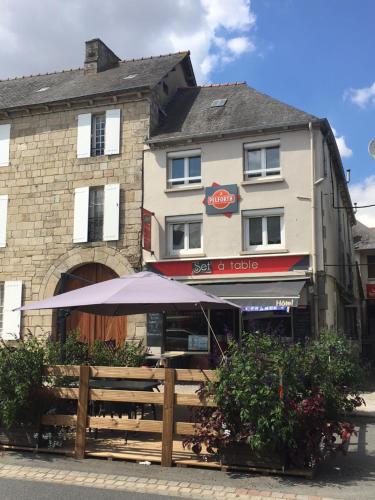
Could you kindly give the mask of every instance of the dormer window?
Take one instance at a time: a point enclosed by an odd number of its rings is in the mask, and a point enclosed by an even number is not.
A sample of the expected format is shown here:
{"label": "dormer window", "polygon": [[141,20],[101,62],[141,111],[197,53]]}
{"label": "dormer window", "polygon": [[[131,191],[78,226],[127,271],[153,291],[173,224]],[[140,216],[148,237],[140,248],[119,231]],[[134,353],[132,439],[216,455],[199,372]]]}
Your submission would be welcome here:
{"label": "dormer window", "polygon": [[212,102],[210,107],[212,108],[217,107],[221,107],[225,106],[226,102],[227,102],[227,98],[223,98],[225,99],[217,99],[213,101]]}

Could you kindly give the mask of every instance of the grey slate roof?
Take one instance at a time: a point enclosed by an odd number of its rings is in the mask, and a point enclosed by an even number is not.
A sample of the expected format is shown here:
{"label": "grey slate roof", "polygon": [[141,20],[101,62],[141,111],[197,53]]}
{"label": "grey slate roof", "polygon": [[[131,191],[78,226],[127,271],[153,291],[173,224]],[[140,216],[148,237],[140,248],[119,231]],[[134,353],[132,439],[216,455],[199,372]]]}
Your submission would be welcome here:
{"label": "grey slate roof", "polygon": [[375,250],[375,228],[370,228],[363,224],[357,221],[355,226],[353,228],[354,248],[359,251],[364,250]]}
{"label": "grey slate roof", "polygon": [[[306,113],[259,92],[243,83],[230,84],[188,88],[179,89],[176,95],[171,101],[166,109],[167,117],[163,125],[153,133],[150,143],[167,141],[176,138],[203,136],[218,133],[232,132],[244,129],[258,129],[306,123],[320,119],[310,114]],[[220,107],[210,107],[213,100],[227,98],[226,106]]]}
{"label": "grey slate roof", "polygon": [[[48,103],[83,97],[89,97],[102,94],[107,94],[134,89],[145,88],[152,88],[170,71],[179,63],[189,56],[188,51],[161,56],[135,60],[121,61],[117,67],[95,74],[85,75],[83,69],[77,69],[48,74],[24,77],[0,81],[0,109],[8,109]],[[123,78],[133,74],[138,75],[130,79]],[[46,90],[38,93],[38,89],[50,87]]]}

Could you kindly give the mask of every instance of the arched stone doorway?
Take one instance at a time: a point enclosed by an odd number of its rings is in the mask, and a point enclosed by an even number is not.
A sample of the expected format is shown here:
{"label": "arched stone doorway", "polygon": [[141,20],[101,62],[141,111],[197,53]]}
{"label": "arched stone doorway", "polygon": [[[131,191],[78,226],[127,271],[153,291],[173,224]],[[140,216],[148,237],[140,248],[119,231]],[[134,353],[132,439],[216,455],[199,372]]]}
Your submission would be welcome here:
{"label": "arched stone doorway", "polygon": [[[79,331],[79,340],[91,344],[96,340],[111,341],[117,344],[123,344],[126,339],[127,333],[127,316],[114,317],[102,316],[77,311],[73,311],[66,319],[66,333],[73,331]],[[93,283],[97,283],[118,277],[116,273],[104,264],[96,263],[88,263],[77,267],[68,273],[65,273],[63,278],[64,282],[63,291],[69,291],[84,287]]]}

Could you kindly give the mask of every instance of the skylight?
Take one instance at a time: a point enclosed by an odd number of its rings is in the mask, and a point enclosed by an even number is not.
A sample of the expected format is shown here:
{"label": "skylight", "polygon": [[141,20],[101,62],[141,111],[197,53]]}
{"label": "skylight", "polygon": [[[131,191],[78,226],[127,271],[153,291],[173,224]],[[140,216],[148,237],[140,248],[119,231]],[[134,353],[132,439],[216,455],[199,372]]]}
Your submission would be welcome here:
{"label": "skylight", "polygon": [[36,92],[43,92],[49,89],[51,87],[44,87],[42,88],[38,89],[40,90],[36,90]]}
{"label": "skylight", "polygon": [[226,104],[227,100],[227,98],[223,98],[225,99],[217,99],[213,101],[212,102],[210,107],[222,107]]}
{"label": "skylight", "polygon": [[124,79],[132,79],[136,77],[137,76],[139,75],[137,74],[131,74],[125,77],[122,78]]}

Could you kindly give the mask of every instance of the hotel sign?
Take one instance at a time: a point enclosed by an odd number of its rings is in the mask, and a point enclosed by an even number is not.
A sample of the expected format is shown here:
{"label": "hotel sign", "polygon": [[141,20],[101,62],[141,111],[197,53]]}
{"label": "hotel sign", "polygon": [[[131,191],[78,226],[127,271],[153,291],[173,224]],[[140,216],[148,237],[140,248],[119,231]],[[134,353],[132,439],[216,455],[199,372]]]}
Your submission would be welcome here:
{"label": "hotel sign", "polygon": [[221,214],[226,214],[224,215],[235,213],[238,211],[238,186],[235,184],[221,186],[216,184],[206,188],[205,191],[205,198],[204,203],[206,206],[206,212],[208,215]]}

